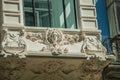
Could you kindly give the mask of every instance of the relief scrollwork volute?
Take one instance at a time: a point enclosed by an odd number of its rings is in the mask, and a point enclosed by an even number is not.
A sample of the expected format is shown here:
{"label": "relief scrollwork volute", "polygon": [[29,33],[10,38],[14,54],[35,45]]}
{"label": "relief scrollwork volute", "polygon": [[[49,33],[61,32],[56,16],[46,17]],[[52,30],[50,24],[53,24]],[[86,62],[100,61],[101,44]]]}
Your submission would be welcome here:
{"label": "relief scrollwork volute", "polygon": [[[43,37],[41,33],[29,32],[27,32],[26,39],[31,40],[33,42],[38,41],[41,42],[42,40]],[[41,41],[40,41],[40,40],[41,40]]]}
{"label": "relief scrollwork volute", "polygon": [[24,58],[26,54],[26,44],[24,38],[24,30],[15,31],[11,31],[7,29],[3,29],[2,33],[3,33],[2,37],[3,35],[2,39],[3,37],[2,44],[2,55],[3,53],[5,58],[6,57],[9,55],[17,55],[21,58]]}
{"label": "relief scrollwork volute", "polygon": [[107,52],[106,48],[102,45],[101,41],[96,37],[94,36],[90,37],[92,36],[86,36],[86,34],[83,34],[83,44],[81,50],[82,53],[86,53],[88,55],[95,55],[97,57],[105,57],[105,56]]}
{"label": "relief scrollwork volute", "polygon": [[72,44],[80,42],[80,38],[78,34],[71,35],[67,34],[65,34],[64,37],[64,44],[66,45],[71,44],[72,46]]}
{"label": "relief scrollwork volute", "polygon": [[[61,31],[57,29],[48,29],[46,32],[46,40],[48,44],[47,43],[48,47],[47,50],[48,48],[48,50],[52,52],[53,55],[57,55],[65,53],[68,53],[69,51],[69,46],[71,46],[76,43],[80,42],[80,38],[78,34],[71,35],[69,34],[63,34],[62,31]],[[42,51],[47,49],[44,48],[43,47]]]}
{"label": "relief scrollwork volute", "polygon": [[104,53],[106,53],[106,50],[105,50],[103,45],[101,43],[97,37],[87,37],[85,34],[84,37],[82,49],[83,49],[82,52],[86,52],[88,50],[89,51],[91,50],[96,51],[94,50],[99,51],[100,51]]}

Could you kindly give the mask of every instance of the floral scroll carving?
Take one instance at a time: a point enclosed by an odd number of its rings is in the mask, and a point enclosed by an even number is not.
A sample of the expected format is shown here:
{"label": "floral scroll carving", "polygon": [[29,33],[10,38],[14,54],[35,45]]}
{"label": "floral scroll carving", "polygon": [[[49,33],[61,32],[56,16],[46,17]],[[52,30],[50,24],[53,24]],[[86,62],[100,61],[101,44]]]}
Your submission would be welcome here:
{"label": "floral scroll carving", "polygon": [[67,34],[65,35],[64,36],[64,44],[71,44],[71,45],[75,43],[77,43],[81,40],[80,39],[79,35],[75,34],[76,35],[71,35]]}
{"label": "floral scroll carving", "polygon": [[24,32],[22,31],[8,31],[8,29],[4,29],[3,32],[4,36],[3,34],[2,48],[2,55],[3,53],[5,58],[6,57],[9,55],[17,55],[21,58],[24,58],[26,54],[26,46],[23,35]]}
{"label": "floral scroll carving", "polygon": [[105,56],[107,52],[106,48],[104,47],[98,39],[99,38],[93,37],[87,37],[84,33],[83,36],[84,37],[83,40],[83,44],[81,50],[82,53],[86,53],[88,55],[95,55],[93,56],[98,57],[102,59],[103,60],[105,60]]}
{"label": "floral scroll carving", "polygon": [[52,53],[54,55],[58,55],[64,53],[68,53],[69,51],[69,49],[65,46],[68,45],[66,46],[71,45],[78,42],[80,38],[79,37],[76,33],[75,35],[63,34],[60,30],[54,29],[48,29],[46,32],[46,41],[47,41],[49,45],[48,44],[48,48]]}
{"label": "floral scroll carving", "polygon": [[28,39],[32,41],[33,42],[40,40],[42,40],[42,35],[43,34],[39,33],[27,32],[26,40],[27,39]]}
{"label": "floral scroll carving", "polygon": [[58,29],[55,29],[51,28],[46,30],[34,31],[29,30],[23,31],[26,29],[19,30],[5,29],[3,30],[2,51],[2,55],[3,53],[5,58],[6,57],[9,55],[18,55],[20,57],[26,57],[24,56],[28,53],[33,54],[33,52],[38,52],[35,54],[40,55],[38,54],[42,55],[44,53],[48,53],[44,55],[57,56],[61,55],[63,56],[68,54],[68,56],[70,56],[74,54],[75,56],[78,55],[83,55],[88,57],[88,60],[90,57],[88,56],[93,56],[101,58],[103,60],[105,60],[106,54],[107,52],[105,48],[101,43],[99,39],[100,39],[99,33],[98,35],[99,37],[95,36],[97,35],[90,34],[90,35],[86,33],[81,33],[81,34],[78,32],[73,33],[62,31]]}
{"label": "floral scroll carving", "polygon": [[69,46],[71,46],[76,43],[80,42],[80,38],[78,34],[72,34],[74,35],[67,34],[63,34],[63,32],[57,29],[50,29],[52,28],[48,29],[43,33],[37,32],[38,33],[34,32],[26,32],[27,36],[26,34],[26,39],[31,41],[32,43],[37,44],[39,43],[41,45],[36,48],[39,48],[39,51],[44,52],[51,52],[53,56],[54,54],[55,56],[66,53],[69,53]]}
{"label": "floral scroll carving", "polygon": [[[41,44],[36,48],[41,48],[37,51],[44,52],[49,52],[53,55],[57,56],[61,54],[73,54],[73,53],[77,54],[81,54],[81,53],[88,57],[89,60],[90,57],[88,56],[92,56],[102,58],[100,59],[105,60],[105,56],[107,52],[105,48],[101,43],[99,39],[101,38],[94,35],[90,36],[87,34],[83,33],[79,35],[79,33],[75,34],[71,34],[62,32],[61,30],[50,28],[51,29],[47,29],[44,33],[36,32],[25,32],[27,33],[26,38],[26,39],[31,41],[35,44]],[[98,36],[101,34],[97,34]]]}

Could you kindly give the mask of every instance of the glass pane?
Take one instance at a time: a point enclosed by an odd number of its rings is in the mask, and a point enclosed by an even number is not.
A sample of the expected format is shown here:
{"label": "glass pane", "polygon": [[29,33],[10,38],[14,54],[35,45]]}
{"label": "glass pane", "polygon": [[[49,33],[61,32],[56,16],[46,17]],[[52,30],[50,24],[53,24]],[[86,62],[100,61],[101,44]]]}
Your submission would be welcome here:
{"label": "glass pane", "polygon": [[32,0],[24,0],[24,12],[25,24],[27,26],[34,26],[34,21],[33,14],[32,1]]}
{"label": "glass pane", "polygon": [[63,3],[62,0],[50,0],[49,4],[50,2],[50,7],[51,21],[51,25],[52,27],[61,28],[65,28],[64,17],[63,7]]}
{"label": "glass pane", "polygon": [[66,22],[67,28],[75,29],[76,27],[75,14],[75,9],[74,11],[75,7],[74,4],[74,0],[64,0],[65,2],[65,8],[66,18]]}
{"label": "glass pane", "polygon": [[34,26],[34,24],[33,13],[31,12],[26,12],[28,11],[24,12],[25,16],[25,25],[28,26]]}
{"label": "glass pane", "polygon": [[24,0],[24,7],[32,7],[32,0]]}
{"label": "glass pane", "polygon": [[36,22],[36,26],[46,27],[50,27],[50,20],[49,22],[50,19],[48,7],[48,1],[46,0],[35,0],[35,8]]}
{"label": "glass pane", "polygon": [[[25,25],[27,26],[31,26],[52,27],[61,28],[65,28],[65,22],[66,22],[66,27],[69,28],[76,28],[75,16],[74,7],[74,0],[24,0],[24,9]],[[63,20],[67,20],[65,21]],[[35,2],[32,2],[33,1]]]}

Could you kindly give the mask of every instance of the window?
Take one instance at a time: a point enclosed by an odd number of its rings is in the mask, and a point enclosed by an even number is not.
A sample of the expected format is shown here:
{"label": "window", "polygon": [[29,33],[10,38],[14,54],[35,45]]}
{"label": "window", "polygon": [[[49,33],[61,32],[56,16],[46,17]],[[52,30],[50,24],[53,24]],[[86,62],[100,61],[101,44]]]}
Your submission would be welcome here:
{"label": "window", "polygon": [[24,21],[26,26],[30,26],[43,27],[48,27],[63,28],[68,28],[75,29],[76,27],[76,15],[75,4],[75,0],[24,0],[24,15],[25,21]]}

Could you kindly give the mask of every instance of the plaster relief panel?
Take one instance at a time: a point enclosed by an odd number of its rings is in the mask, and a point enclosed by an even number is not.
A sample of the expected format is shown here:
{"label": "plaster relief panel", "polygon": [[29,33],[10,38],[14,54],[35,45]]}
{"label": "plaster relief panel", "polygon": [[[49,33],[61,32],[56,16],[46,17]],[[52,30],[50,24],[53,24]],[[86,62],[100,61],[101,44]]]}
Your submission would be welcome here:
{"label": "plaster relief panel", "polygon": [[81,7],[81,16],[85,17],[83,16],[88,17],[95,17],[96,16],[95,11],[95,9],[93,8],[87,8],[83,7],[82,9]]}
{"label": "plaster relief panel", "polygon": [[12,14],[8,15],[10,14],[5,14],[5,23],[6,23],[19,24],[20,22],[20,16],[18,15],[10,15]]}
{"label": "plaster relief panel", "polygon": [[89,55],[93,55],[100,58],[100,59],[105,60],[105,56],[107,52],[106,48],[104,47],[98,37],[93,35],[92,36],[88,35],[88,36],[85,34],[83,34],[83,38],[84,37],[81,51],[82,53],[86,53],[88,57],[89,60]]}
{"label": "plaster relief panel", "polygon": [[5,58],[6,57],[10,55],[18,55],[20,58],[24,58],[26,54],[26,44],[24,39],[23,32],[21,31],[13,31],[6,29],[5,28],[2,32],[3,36],[2,34],[3,38],[2,43],[2,55],[3,53]]}
{"label": "plaster relief panel", "polygon": [[94,0],[80,0],[80,4],[83,5],[94,5]]}
{"label": "plaster relief panel", "polygon": [[19,3],[9,3],[5,2],[4,5],[4,10],[7,11],[19,11]]}
{"label": "plaster relief panel", "polygon": [[80,38],[79,35],[75,34],[73,35],[67,34],[63,34],[61,31],[57,30],[53,29],[55,30],[48,30],[46,37],[48,38],[46,38],[48,42],[50,45],[51,46],[49,46],[51,51],[53,51],[51,52],[55,54],[58,53],[60,54],[65,53],[65,54],[68,53],[66,54],[73,53],[74,55],[75,51],[76,51],[76,53],[77,53],[81,52],[78,50],[74,50],[73,47],[74,46],[75,47],[79,46],[74,44],[80,43],[79,42]]}
{"label": "plaster relief panel", "polygon": [[97,24],[96,20],[89,19],[87,20],[88,19],[83,19],[82,22],[83,28],[89,28],[90,29],[97,28]]}
{"label": "plaster relief panel", "polygon": [[9,55],[16,55],[20,57],[20,58],[24,58],[27,55],[34,55],[39,56],[37,55],[46,56],[61,56],[65,57],[66,56],[75,57],[79,57],[83,56],[89,59],[92,57],[98,57],[102,60],[105,60],[106,56],[106,52],[107,54],[105,47],[103,46],[102,45],[100,41],[100,33],[97,37],[97,35],[89,35],[85,33],[80,34],[78,33],[74,33],[70,32],[68,33],[58,29],[49,28],[51,29],[39,30],[41,31],[37,30],[28,30],[22,29],[18,30],[4,29],[2,33],[3,33],[2,42],[2,55],[3,53],[5,58],[6,57]]}
{"label": "plaster relief panel", "polygon": [[97,35],[91,35],[91,36],[84,34],[72,34],[64,33],[63,31],[56,29],[46,29],[44,33],[38,32],[32,32],[30,31],[26,32],[26,37],[25,35],[26,41],[25,39],[27,47],[28,55],[30,54],[29,51],[33,55],[37,54],[38,55],[55,56],[75,56],[75,55],[79,56],[83,55],[89,59],[92,57],[98,57],[102,60],[105,60],[106,50],[104,46],[103,47],[99,39],[101,39],[96,36]]}
{"label": "plaster relief panel", "polygon": [[35,33],[37,32],[26,32],[26,37],[25,35],[26,41],[27,46],[28,44],[27,51],[36,51],[40,52],[40,49],[41,51],[43,47],[46,47],[45,43],[44,45],[45,39],[44,37],[43,39],[43,34],[39,32]]}
{"label": "plaster relief panel", "polygon": [[[50,55],[52,52],[52,55],[56,55],[65,54],[74,53],[72,54],[77,53],[75,54],[80,53],[80,43],[81,45],[80,40],[81,42],[80,37],[78,34],[71,35],[69,34],[63,34],[63,32],[59,30],[55,29],[48,29],[43,35],[42,33],[28,32],[27,31],[26,36],[27,42],[26,40],[27,45],[29,45],[27,49],[29,51],[35,51],[39,52],[37,51],[42,52],[49,52],[47,53],[51,52]],[[76,49],[76,50],[74,49],[75,47]]]}

